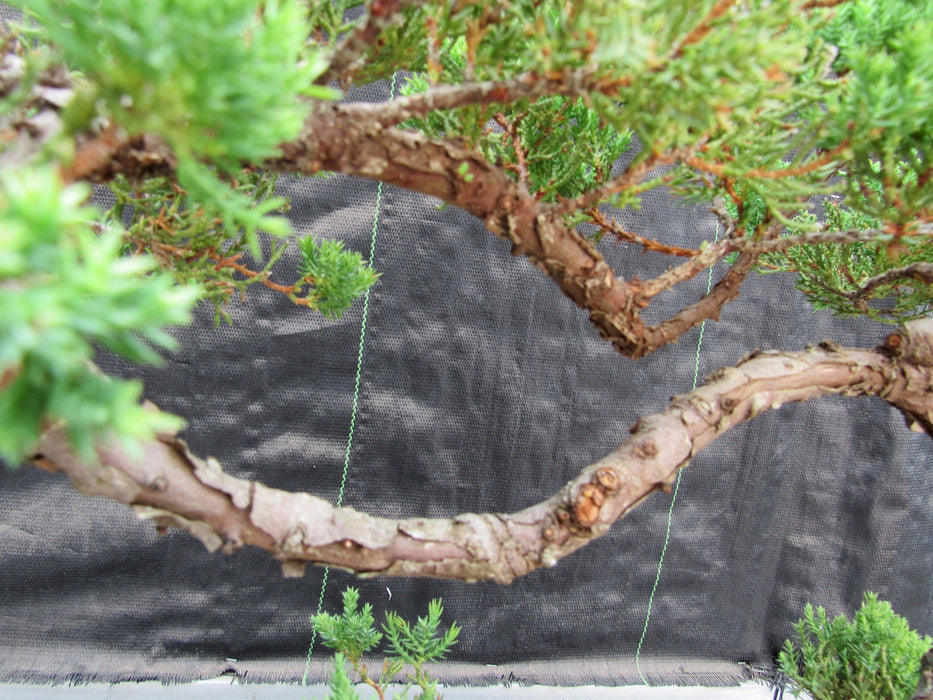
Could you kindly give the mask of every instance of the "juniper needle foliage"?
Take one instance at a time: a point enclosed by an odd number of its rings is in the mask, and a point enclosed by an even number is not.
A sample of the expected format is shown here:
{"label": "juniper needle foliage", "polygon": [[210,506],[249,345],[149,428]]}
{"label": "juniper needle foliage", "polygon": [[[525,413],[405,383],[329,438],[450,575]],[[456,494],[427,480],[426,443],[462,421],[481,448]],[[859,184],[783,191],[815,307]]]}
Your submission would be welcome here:
{"label": "juniper needle foliage", "polygon": [[160,360],[155,348],[171,349],[176,343],[163,327],[188,323],[189,311],[201,292],[196,285],[177,287],[169,275],[155,272],[155,262],[147,256],[122,257],[123,238],[119,230],[101,225],[98,212],[82,205],[89,188],[78,184],[65,188],[51,168],[0,174],[0,309],[0,387],[0,456],[14,466],[35,444],[45,421],[63,421],[77,447],[86,455],[91,454],[95,438],[112,435],[142,437],[155,430],[178,429],[182,421],[139,406],[141,383],[105,377],[90,364],[95,342],[133,361],[151,363]]}
{"label": "juniper needle foliage", "polygon": [[258,162],[275,154],[277,146],[298,134],[308,110],[299,95],[334,96],[328,89],[311,85],[324,66],[320,52],[307,44],[301,4],[295,0],[265,2],[261,13],[252,0],[75,0],[31,0],[19,4],[39,21],[46,36],[71,68],[79,70],[86,80],[68,113],[74,128],[93,119],[108,119],[131,134],[154,133],[166,140],[178,158],[179,179],[184,187],[219,214],[232,230],[244,226],[255,253],[259,251],[253,235],[257,228],[284,235],[290,231],[283,219],[267,216],[284,203],[274,199],[259,203],[226,187],[201,163],[205,159],[229,174],[235,174],[242,162]]}
{"label": "juniper needle foliage", "polygon": [[[427,615],[412,625],[393,612],[387,612],[382,634],[375,629],[371,603],[359,608],[359,590],[349,586],[343,593],[343,612],[339,616],[323,613],[311,617],[315,632],[326,646],[335,649],[334,672],[330,684],[336,698],[353,697],[345,667],[345,661],[350,663],[363,682],[373,687],[382,698],[386,687],[407,665],[412,671],[405,676],[409,687],[417,686],[425,700],[437,697],[437,683],[430,679],[425,668],[426,663],[442,659],[456,643],[461,629],[454,622],[444,634],[439,633],[443,607],[439,599],[430,601]],[[384,638],[388,641],[387,657],[377,678],[371,677],[363,660],[363,655],[375,649]]]}
{"label": "juniper needle foliage", "polygon": [[796,638],[786,642],[778,658],[779,667],[790,681],[796,692],[806,691],[816,700],[828,700],[838,698],[857,698],[861,700],[908,700],[917,684],[921,658],[933,642],[930,637],[922,637],[910,629],[906,620],[894,613],[889,603],[878,600],[877,594],[866,592],[861,606],[850,623],[842,614],[830,620],[823,608],[806,604],[803,618],[795,625]]}

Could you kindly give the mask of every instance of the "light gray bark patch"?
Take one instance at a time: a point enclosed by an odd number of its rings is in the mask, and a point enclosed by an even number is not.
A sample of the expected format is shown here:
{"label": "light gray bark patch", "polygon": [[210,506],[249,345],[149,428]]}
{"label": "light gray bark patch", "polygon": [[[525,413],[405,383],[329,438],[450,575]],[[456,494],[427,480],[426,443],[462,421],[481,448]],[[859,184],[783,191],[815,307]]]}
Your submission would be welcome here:
{"label": "light gray bark patch", "polygon": [[172,512],[148,506],[138,505],[131,506],[138,518],[152,520],[159,526],[164,528],[174,527],[188,532],[202,542],[208,551],[214,552],[221,548],[223,541],[222,537],[207,523],[197,520],[191,520]]}

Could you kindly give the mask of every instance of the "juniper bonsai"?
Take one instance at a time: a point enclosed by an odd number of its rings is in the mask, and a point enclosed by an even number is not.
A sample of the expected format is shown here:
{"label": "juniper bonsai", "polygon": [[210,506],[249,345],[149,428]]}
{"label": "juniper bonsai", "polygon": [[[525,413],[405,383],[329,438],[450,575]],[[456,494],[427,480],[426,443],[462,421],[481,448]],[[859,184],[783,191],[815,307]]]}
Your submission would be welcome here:
{"label": "juniper bonsai", "polygon": [[[121,500],[158,525],[185,528],[212,550],[262,546],[297,575],[308,561],[366,573],[510,581],[541,566],[551,566],[600,535],[652,490],[666,487],[697,452],[731,427],[779,405],[829,394],[881,397],[903,412],[911,429],[933,432],[933,325],[924,319],[933,304],[933,163],[933,10],[928,2],[865,0],[628,0],[468,2],[245,0],[15,0],[27,18],[3,36],[0,87],[0,457],[66,473],[81,491]],[[92,362],[94,342],[136,362],[152,362],[176,341],[165,329],[184,322],[198,300],[214,302],[219,319],[253,285],[262,284],[314,312],[339,316],[379,275],[334,241],[298,240],[299,276],[290,279],[275,265],[294,236],[273,192],[276,174],[328,172],[371,178],[429,195],[470,213],[548,276],[620,354],[640,359],[721,312],[753,270],[791,273],[816,307],[900,324],[879,349],[844,348],[831,342],[799,352],[762,352],[716,372],[702,386],[633,426],[631,438],[582,471],[551,498],[517,513],[391,520],[335,506],[310,494],[288,493],[224,473],[216,460],[197,458],[175,434],[182,420],[139,403],[140,385],[103,376]],[[645,191],[662,186],[714,212],[723,234],[695,249],[684,248],[664,230],[625,230],[610,211],[637,205]],[[655,297],[720,262],[729,268],[707,294],[654,326],[642,318]],[[625,241],[672,260],[666,272],[650,280],[609,266],[599,248],[606,241]],[[395,80],[400,92],[384,103],[348,99],[349,86]],[[89,182],[110,188],[116,206],[104,213],[88,205]]]}

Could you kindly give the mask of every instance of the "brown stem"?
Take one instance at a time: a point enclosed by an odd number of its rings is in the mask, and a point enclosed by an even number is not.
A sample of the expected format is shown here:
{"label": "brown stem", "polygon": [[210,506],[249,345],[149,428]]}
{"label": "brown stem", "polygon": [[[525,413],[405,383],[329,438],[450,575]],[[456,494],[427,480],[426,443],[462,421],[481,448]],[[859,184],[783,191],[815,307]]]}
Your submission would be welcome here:
{"label": "brown stem", "polygon": [[681,336],[684,332],[708,319],[718,319],[722,307],[738,297],[740,286],[754,266],[758,258],[756,254],[742,253],[737,260],[711,291],[694,304],[683,309],[669,319],[654,327],[649,329],[651,341],[659,347]]}
{"label": "brown stem", "polygon": [[384,700],[384,690],[379,684],[368,675],[368,670],[365,664],[355,659],[353,662],[354,669],[359,674],[362,681],[369,686],[373,688],[380,700]]}
{"label": "brown stem", "polygon": [[857,309],[862,310],[867,309],[867,301],[872,292],[884,285],[909,280],[915,280],[927,285],[933,284],[933,267],[930,263],[916,262],[904,267],[890,270],[868,279],[855,290],[842,295],[852,301]]}
{"label": "brown stem", "polygon": [[551,95],[583,95],[587,92],[588,74],[581,71],[561,75],[559,80],[533,73],[525,74],[514,78],[497,81],[468,82],[456,85],[443,85],[432,87],[425,92],[396,98],[387,102],[377,103],[353,103],[356,116],[370,118],[385,127],[394,126],[409,119],[426,115],[432,111],[450,109],[470,105],[510,104],[525,99],[533,99]]}
{"label": "brown stem", "polygon": [[733,249],[732,242],[728,239],[724,239],[709,245],[687,261],[670,269],[653,279],[638,283],[638,293],[645,298],[650,298],[680,283],[691,279],[697,274],[715,264],[728,255]]}
{"label": "brown stem", "polygon": [[604,232],[612,235],[620,242],[632,242],[642,246],[645,251],[659,252],[668,255],[691,258],[699,255],[701,251],[693,249],[687,249],[677,246],[668,245],[625,230],[613,219],[608,218],[595,207],[585,212],[590,217],[590,221]]}
{"label": "brown stem", "polygon": [[402,10],[405,6],[415,4],[410,0],[372,0],[369,4],[369,14],[345,40],[335,49],[327,69],[315,82],[324,86],[335,80],[344,87],[350,84],[356,72],[365,64],[367,56],[376,44],[379,37],[386,29],[402,21]]}
{"label": "brown stem", "polygon": [[804,3],[801,7],[802,10],[809,10],[813,9],[834,7],[850,1],[851,0],[810,0]]}
{"label": "brown stem", "polygon": [[566,199],[552,205],[552,211],[556,214],[567,214],[577,211],[591,208],[615,194],[624,190],[633,188],[639,184],[651,170],[668,165],[687,157],[694,149],[677,149],[661,153],[653,153],[644,160],[602,185],[571,199]]}
{"label": "brown stem", "polygon": [[296,285],[290,286],[286,286],[275,283],[268,279],[267,273],[255,271],[238,262],[238,259],[243,255],[242,253],[226,258],[218,253],[213,248],[209,252],[211,256],[218,261],[215,267],[219,269],[226,267],[232,268],[246,277],[252,279],[256,279],[264,285],[291,298],[293,302],[299,305],[309,306],[311,303],[311,299],[294,297],[298,290]]}
{"label": "brown stem", "polygon": [[724,432],[770,408],[827,395],[880,396],[903,412],[911,429],[933,432],[933,319],[905,325],[878,350],[844,349],[829,343],[800,352],[756,352],[732,367],[715,372],[702,387],[672,400],[664,412],[641,419],[631,428],[632,436],[604,458],[588,466],[551,498],[513,514],[463,514],[450,518],[396,520],[365,515],[351,508],[337,508],[313,495],[281,491],[223,473],[215,459],[198,459],[174,436],[163,436],[145,443],[138,457],[111,445],[98,446],[99,462],[84,463],[69,445],[63,425],[48,426],[31,461],[41,467],[66,473],[80,491],[127,502],[141,518],[152,519],[159,528],[178,527],[192,533],[210,549],[230,553],[245,545],[261,546],[282,562],[286,575],[300,575],[306,563],[343,567],[363,575],[399,575],[499,581],[505,584],[542,566],[551,566],[597,537],[655,489],[668,490],[679,469]]}
{"label": "brown stem", "polygon": [[735,4],[734,0],[719,0],[707,14],[688,34],[678,45],[672,54],[676,58],[682,56],[687,46],[697,43],[703,39],[712,29],[713,22],[731,9]]}
{"label": "brown stem", "polygon": [[528,182],[528,169],[525,149],[522,144],[520,136],[518,132],[518,125],[520,118],[510,122],[503,113],[497,113],[494,117],[495,122],[502,128],[511,141],[516,158],[515,167],[519,182],[527,188]]}
{"label": "brown stem", "polygon": [[[740,174],[744,177],[763,179],[781,179],[791,177],[796,177],[816,171],[833,163],[836,157],[848,147],[848,141],[844,141],[842,144],[824,153],[819,157],[809,162],[800,165],[772,170],[757,168],[752,169]],[[721,178],[727,178],[726,165],[718,163],[710,163],[695,157],[689,157],[684,161],[692,167],[703,172],[707,172]]]}
{"label": "brown stem", "polygon": [[[800,245],[829,244],[843,244],[857,242],[869,242],[876,241],[880,237],[893,235],[886,229],[850,229],[843,231],[825,231],[821,230],[811,231],[784,237],[764,240],[744,239],[729,240],[729,244],[733,250],[758,253],[778,252]],[[907,236],[933,236],[933,224],[920,224],[903,235]]]}

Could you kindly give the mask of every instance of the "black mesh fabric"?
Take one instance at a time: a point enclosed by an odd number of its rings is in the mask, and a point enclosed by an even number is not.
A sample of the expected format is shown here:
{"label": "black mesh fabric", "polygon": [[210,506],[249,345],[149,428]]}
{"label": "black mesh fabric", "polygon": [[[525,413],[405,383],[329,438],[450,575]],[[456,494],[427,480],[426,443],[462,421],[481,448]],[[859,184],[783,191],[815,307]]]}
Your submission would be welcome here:
{"label": "black mesh fabric", "polygon": [[[674,499],[653,495],[602,538],[556,565],[505,585],[427,580],[364,579],[311,567],[303,579],[283,579],[274,559],[257,550],[211,555],[192,537],[174,530],[162,538],[121,504],[77,494],[62,477],[26,468],[0,470],[0,680],[187,680],[231,670],[253,681],[319,681],[327,674],[327,649],[310,646],[309,613],[337,610],[344,586],[357,585],[378,616],[390,608],[410,618],[423,613],[430,598],[443,597],[446,620],[462,624],[461,642],[435,675],[448,682],[637,683],[729,683],[744,676],[740,662],[768,663],[808,601],[851,615],[865,590],[876,591],[923,633],[933,632],[930,548],[933,442],[907,430],[899,414],[877,400],[825,399],[769,412],[717,440],[684,472]],[[370,295],[362,334],[363,302],[332,323],[259,286],[229,308],[235,324],[214,329],[210,307],[177,334],[182,346],[160,369],[132,367],[104,355],[98,361],[111,374],[143,378],[148,399],[190,421],[183,435],[196,454],[217,456],[226,471],[280,488],[309,491],[335,502],[343,483],[343,503],[382,516],[448,516],[465,511],[515,511],[546,498],[582,468],[618,445],[637,417],[663,410],[670,396],[691,390],[693,381],[757,348],[797,349],[826,337],[847,345],[872,346],[890,329],[813,312],[786,276],[752,276],[722,317],[637,363],[617,355],[553,284],[470,217],[428,198],[364,180],[336,177],[282,179],[281,191],[293,198],[292,218],[299,234],[337,238],[373,260],[382,277]],[[684,207],[662,191],[648,193],[641,211],[621,213],[620,220],[669,242],[692,247],[715,236],[715,220],[706,210]],[[620,274],[648,278],[670,263],[634,247],[604,243],[601,249]],[[660,298],[651,318],[663,318],[706,291],[706,274]],[[386,99],[389,85],[376,85],[359,98]],[[297,262],[294,254],[280,262],[283,280]]]}

